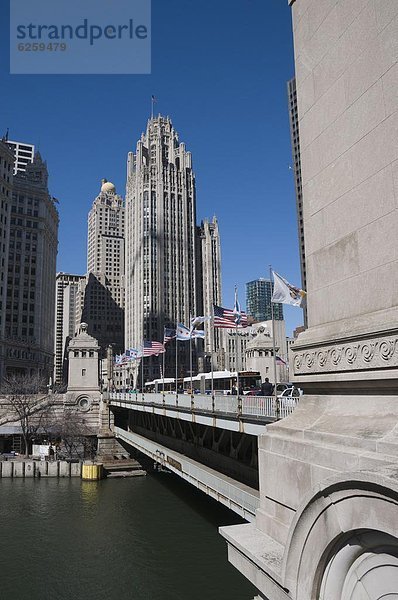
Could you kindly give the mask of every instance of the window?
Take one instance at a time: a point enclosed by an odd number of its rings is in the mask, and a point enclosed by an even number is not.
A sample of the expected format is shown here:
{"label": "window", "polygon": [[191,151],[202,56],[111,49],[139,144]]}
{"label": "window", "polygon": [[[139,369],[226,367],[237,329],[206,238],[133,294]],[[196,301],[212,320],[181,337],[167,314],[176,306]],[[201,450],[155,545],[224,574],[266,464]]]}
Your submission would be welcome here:
{"label": "window", "polygon": [[86,374],[86,369],[82,369],[82,376],[85,376]]}

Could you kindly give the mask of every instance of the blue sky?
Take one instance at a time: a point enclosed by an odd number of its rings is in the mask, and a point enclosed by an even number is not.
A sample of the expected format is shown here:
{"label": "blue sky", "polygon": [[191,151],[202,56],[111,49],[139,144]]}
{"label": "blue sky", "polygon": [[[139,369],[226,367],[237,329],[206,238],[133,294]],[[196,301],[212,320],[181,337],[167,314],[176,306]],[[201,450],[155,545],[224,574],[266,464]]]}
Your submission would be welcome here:
{"label": "blue sky", "polygon": [[[0,131],[10,127],[10,138],[37,144],[49,167],[51,193],[60,200],[60,224],[58,270],[80,273],[85,272],[87,214],[104,177],[114,182],[119,193],[124,195],[127,152],[134,148],[149,116],[151,95],[158,97],[157,112],[170,115],[181,139],[192,152],[197,182],[197,219],[218,215],[222,238],[224,306],[232,306],[234,285],[238,284],[240,299],[244,305],[245,282],[268,275],[269,263],[293,283],[299,284],[300,278],[294,189],[287,104],[286,81],[294,75],[294,69],[290,9],[284,0],[153,0],[152,47],[152,74],[115,76],[9,75],[8,16],[3,2],[0,11],[0,90]],[[288,332],[303,322],[301,309],[285,307]]]}

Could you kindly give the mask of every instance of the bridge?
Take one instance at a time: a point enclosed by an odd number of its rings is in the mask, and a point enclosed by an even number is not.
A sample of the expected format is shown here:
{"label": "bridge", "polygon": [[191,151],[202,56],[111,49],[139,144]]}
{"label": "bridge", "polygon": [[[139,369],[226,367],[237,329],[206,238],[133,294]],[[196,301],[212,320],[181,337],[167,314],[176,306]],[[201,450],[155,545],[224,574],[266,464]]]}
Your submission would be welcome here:
{"label": "bridge", "polygon": [[256,435],[263,433],[265,425],[285,417],[292,413],[296,405],[296,398],[287,398],[275,400],[275,397],[255,396],[197,395],[158,393],[111,393],[110,398],[111,406],[145,412],[221,428]]}
{"label": "bridge", "polygon": [[265,432],[266,425],[292,413],[295,407],[296,400],[291,398],[275,401],[275,397],[207,395],[194,395],[163,393],[110,393],[109,405],[114,417],[114,431],[117,438],[125,447],[137,450],[182,478],[249,521],[253,521],[259,504],[258,479],[258,435]]}

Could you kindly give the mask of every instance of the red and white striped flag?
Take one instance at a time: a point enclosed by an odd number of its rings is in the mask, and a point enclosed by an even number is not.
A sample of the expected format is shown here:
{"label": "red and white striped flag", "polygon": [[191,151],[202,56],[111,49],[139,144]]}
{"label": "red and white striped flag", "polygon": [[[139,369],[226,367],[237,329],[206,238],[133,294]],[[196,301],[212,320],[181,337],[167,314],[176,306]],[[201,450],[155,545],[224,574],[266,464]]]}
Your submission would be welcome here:
{"label": "red and white striped flag", "polygon": [[247,316],[245,312],[241,311],[239,313],[239,320],[237,317],[237,308],[232,309],[228,309],[214,305],[214,328],[224,328],[229,329],[236,328],[240,329],[248,327]]}
{"label": "red and white striped flag", "polygon": [[149,356],[153,355],[157,356],[165,352],[165,349],[163,344],[159,342],[155,341],[144,341],[143,346],[143,356]]}

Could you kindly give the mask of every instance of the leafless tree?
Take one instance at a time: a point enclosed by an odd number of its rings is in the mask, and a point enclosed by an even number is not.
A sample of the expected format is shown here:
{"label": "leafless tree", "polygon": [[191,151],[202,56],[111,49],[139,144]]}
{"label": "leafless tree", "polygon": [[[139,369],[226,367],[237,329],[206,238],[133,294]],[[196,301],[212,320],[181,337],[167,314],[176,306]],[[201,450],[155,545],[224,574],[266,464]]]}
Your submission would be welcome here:
{"label": "leafless tree", "polygon": [[81,458],[88,457],[93,458],[95,453],[96,438],[91,430],[86,424],[82,414],[72,409],[64,410],[52,427],[52,436],[61,441],[61,449],[67,458]]}
{"label": "leafless tree", "polygon": [[2,393],[5,397],[3,401],[3,409],[0,415],[0,424],[17,422],[20,424],[22,436],[24,443],[25,456],[29,456],[29,452],[32,439],[36,437],[48,429],[53,413],[56,396],[50,393],[43,379],[38,375],[31,376],[23,374],[9,375],[2,383]]}

